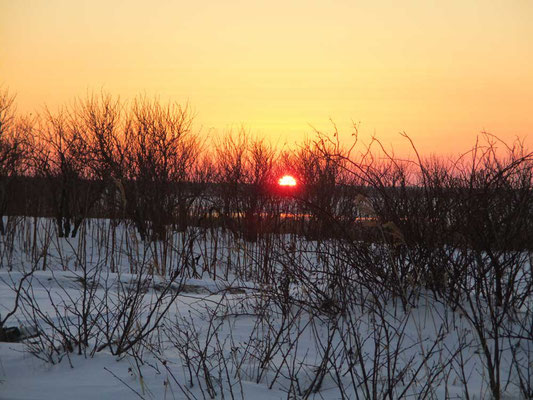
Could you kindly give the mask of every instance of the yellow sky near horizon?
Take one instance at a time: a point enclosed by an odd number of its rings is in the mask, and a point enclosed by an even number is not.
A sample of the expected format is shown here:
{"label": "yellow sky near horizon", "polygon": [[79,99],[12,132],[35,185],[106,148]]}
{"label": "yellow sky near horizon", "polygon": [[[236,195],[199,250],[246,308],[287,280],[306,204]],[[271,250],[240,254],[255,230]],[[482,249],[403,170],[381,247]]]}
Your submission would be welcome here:
{"label": "yellow sky near horizon", "polygon": [[265,136],[275,143],[293,142],[303,139],[312,129],[331,130],[330,117],[349,138],[352,121],[360,122],[361,136],[375,135],[401,153],[407,146],[397,133],[404,130],[424,153],[448,154],[466,150],[483,129],[507,140],[522,136],[530,146],[533,142],[533,26],[533,2],[528,0],[485,1],[373,1],[319,0],[225,1],[144,1],[0,0],[0,83],[16,93],[19,111],[40,110],[44,104],[54,108],[88,92],[104,90],[127,99],[143,93],[190,104],[197,113],[196,124],[206,133],[221,132],[243,125],[255,134]]}

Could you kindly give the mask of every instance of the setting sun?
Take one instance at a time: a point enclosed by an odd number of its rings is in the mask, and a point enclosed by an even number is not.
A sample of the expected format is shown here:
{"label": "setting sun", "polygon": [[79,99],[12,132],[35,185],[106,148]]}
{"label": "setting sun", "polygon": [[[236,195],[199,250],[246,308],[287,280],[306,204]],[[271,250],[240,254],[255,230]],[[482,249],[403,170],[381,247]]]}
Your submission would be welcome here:
{"label": "setting sun", "polygon": [[297,184],[297,182],[295,178],[289,175],[286,175],[279,179],[278,184],[281,186],[296,186]]}

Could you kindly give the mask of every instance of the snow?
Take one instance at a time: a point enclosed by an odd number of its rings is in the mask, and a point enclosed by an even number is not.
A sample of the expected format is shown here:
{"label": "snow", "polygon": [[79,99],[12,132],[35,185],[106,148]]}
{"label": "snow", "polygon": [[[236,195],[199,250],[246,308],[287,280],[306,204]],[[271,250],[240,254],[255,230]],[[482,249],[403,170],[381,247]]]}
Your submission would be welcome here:
{"label": "snow", "polygon": [[[73,351],[51,355],[52,364],[33,355],[51,343],[37,344],[38,339],[29,339],[24,343],[0,343],[0,399],[115,399],[152,398],[156,399],[209,398],[280,399],[302,397],[331,399],[365,397],[365,385],[375,384],[378,392],[391,385],[394,395],[435,398],[463,398],[466,387],[471,398],[490,398],[490,392],[482,348],[470,322],[461,314],[424,292],[417,306],[404,309],[399,302],[380,303],[361,288],[358,299],[343,313],[320,312],[311,307],[310,288],[321,287],[321,257],[313,252],[317,244],[300,242],[281,235],[277,238],[289,252],[300,253],[299,261],[308,268],[316,267],[316,276],[306,285],[290,282],[287,295],[293,300],[288,306],[277,296],[284,293],[282,280],[266,286],[256,283],[252,273],[243,273],[242,266],[263,263],[262,243],[251,244],[235,241],[217,230],[196,241],[193,247],[195,270],[171,279],[170,272],[178,263],[162,257],[162,251],[137,240],[127,227],[120,227],[112,244],[107,234],[110,224],[105,221],[94,221],[76,239],[58,239],[49,234],[52,224],[44,219],[39,221],[38,236],[32,249],[23,233],[14,238],[9,252],[6,240],[2,241],[0,275],[0,314],[4,315],[15,306],[15,289],[25,273],[33,267],[35,271],[23,284],[41,313],[33,318],[26,297],[6,325],[39,323],[42,330],[53,336],[52,324],[70,323],[73,335],[87,294],[92,293],[88,319],[96,323],[88,346],[80,355],[75,344]],[[131,291],[141,285],[143,291],[137,311],[137,325],[131,332],[139,332],[145,321],[150,328],[156,319],[149,319],[151,309],[158,315],[168,308],[155,330],[147,335],[144,346],[134,346],[123,354],[112,354],[114,345],[98,348],[105,340],[105,328],[101,325],[106,318],[117,324],[119,333],[126,328],[114,313],[132,296]],[[501,340],[501,361],[505,397],[519,399],[519,373],[513,368],[512,350],[518,342]],[[184,237],[177,235],[172,240],[176,257],[185,255]],[[520,354],[532,360],[533,348],[530,340]],[[164,266],[163,262],[154,263],[154,259],[165,260],[167,274],[157,274]],[[56,335],[54,344],[61,350],[61,340]],[[317,373],[324,364],[328,372],[323,375]],[[30,221],[25,221],[28,232],[34,229]],[[40,254],[45,247],[47,251],[46,263]],[[158,307],[152,306],[164,294]],[[215,246],[215,237],[224,239]],[[86,256],[80,263],[80,253]]]}

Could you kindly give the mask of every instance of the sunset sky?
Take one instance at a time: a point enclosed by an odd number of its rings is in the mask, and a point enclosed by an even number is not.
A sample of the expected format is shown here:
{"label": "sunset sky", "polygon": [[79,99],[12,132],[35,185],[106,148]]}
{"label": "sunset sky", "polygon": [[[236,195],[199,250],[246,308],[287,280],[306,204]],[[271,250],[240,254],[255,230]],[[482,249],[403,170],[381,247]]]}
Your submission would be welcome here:
{"label": "sunset sky", "polygon": [[352,121],[359,122],[362,138],[375,134],[386,144],[402,152],[406,145],[397,132],[406,131],[424,153],[448,154],[464,150],[474,142],[476,135],[485,130],[507,140],[527,136],[526,143],[533,148],[533,0],[460,0],[437,1],[333,0],[327,1],[305,0],[237,1],[231,0],[147,1],[0,0],[0,84],[17,94],[18,109],[23,112],[41,110],[44,104],[53,108],[93,91],[104,90],[127,100],[140,93],[190,104],[196,112],[196,126],[207,134],[221,133],[243,125],[255,134],[265,136],[275,143],[292,143],[305,137],[312,129],[331,130],[330,117],[349,138]]}

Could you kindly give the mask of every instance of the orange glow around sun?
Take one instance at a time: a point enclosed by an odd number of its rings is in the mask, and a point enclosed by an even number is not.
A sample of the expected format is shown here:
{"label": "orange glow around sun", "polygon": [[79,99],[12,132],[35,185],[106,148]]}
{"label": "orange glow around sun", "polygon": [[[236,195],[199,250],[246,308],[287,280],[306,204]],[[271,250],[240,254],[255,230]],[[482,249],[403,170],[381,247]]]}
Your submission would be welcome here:
{"label": "orange glow around sun", "polygon": [[297,185],[296,179],[293,177],[289,175],[286,175],[279,179],[278,184],[281,186],[289,186],[293,187]]}

